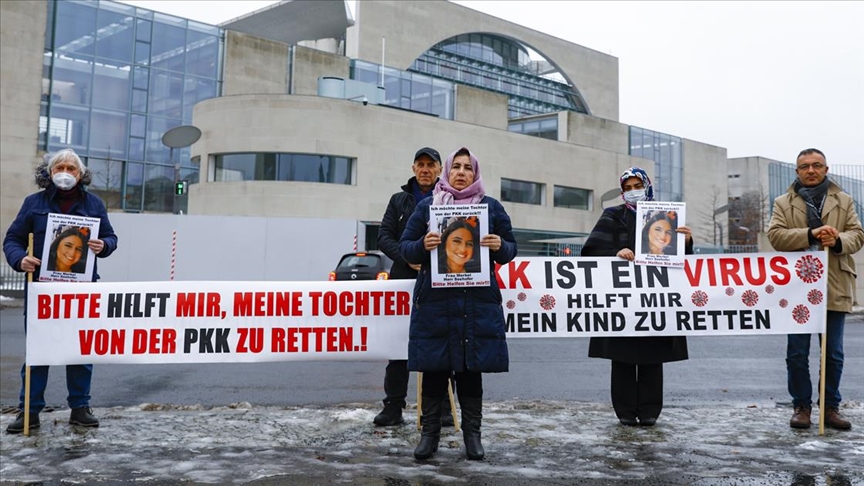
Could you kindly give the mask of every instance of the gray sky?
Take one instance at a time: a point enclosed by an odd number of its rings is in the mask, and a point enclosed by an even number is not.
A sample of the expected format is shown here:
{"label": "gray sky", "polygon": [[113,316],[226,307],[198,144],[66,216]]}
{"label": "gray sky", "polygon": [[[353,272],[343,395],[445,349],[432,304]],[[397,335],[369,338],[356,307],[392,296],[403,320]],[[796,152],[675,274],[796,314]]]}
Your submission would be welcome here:
{"label": "gray sky", "polygon": [[[536,1],[457,1],[475,9],[614,56],[619,59],[620,89],[620,121],[727,148],[729,157],[756,155],[791,162],[801,149],[813,146],[824,150],[830,164],[864,164],[864,1],[764,2],[574,2]],[[216,24],[276,2],[272,1],[228,1],[208,2],[194,1],[135,1],[125,2],[205,22]]]}

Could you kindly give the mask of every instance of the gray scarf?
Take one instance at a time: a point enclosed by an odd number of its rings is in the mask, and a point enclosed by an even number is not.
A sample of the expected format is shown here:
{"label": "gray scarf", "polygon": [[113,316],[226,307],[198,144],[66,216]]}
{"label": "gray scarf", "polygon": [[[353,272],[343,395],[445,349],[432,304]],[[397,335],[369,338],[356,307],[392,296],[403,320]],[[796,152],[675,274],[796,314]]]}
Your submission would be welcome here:
{"label": "gray scarf", "polygon": [[795,183],[795,190],[803,200],[807,206],[807,215],[808,227],[811,229],[816,229],[824,225],[821,218],[821,214],[827,194],[827,190],[829,186],[829,181],[827,176],[823,181],[815,186],[809,187],[803,186],[798,179]]}

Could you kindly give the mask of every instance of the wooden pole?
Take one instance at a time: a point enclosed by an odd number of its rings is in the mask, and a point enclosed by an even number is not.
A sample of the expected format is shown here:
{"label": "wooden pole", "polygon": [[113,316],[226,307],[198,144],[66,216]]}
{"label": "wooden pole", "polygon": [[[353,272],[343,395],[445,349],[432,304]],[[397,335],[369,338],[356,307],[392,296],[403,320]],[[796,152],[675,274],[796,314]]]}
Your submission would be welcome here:
{"label": "wooden pole", "polygon": [[422,424],[422,385],[423,373],[418,371],[417,376],[417,430],[421,430]]}
{"label": "wooden pole", "polygon": [[826,320],[826,328],[821,337],[821,356],[820,375],[819,398],[819,436],[824,435],[824,428],[826,412],[825,398],[826,362],[827,328],[827,318]]}
{"label": "wooden pole", "polygon": [[[31,369],[26,358],[26,348],[25,351],[25,357],[24,410],[24,423],[23,436],[29,436],[30,405]],[[33,233],[29,233],[28,240],[28,256],[33,257]],[[27,279],[28,285],[27,290],[28,294],[32,286],[29,284],[32,284],[33,274],[32,272],[27,272]],[[27,315],[25,310],[25,320]]]}
{"label": "wooden pole", "polygon": [[451,412],[453,419],[456,433],[460,431],[460,427],[457,415],[453,390],[451,379],[448,379],[448,393],[450,404]]}
{"label": "wooden pole", "polygon": [[[825,310],[825,328],[821,335],[820,377],[819,394],[819,426],[818,435],[824,435],[824,428],[826,412],[825,398],[826,382],[826,368],[827,346],[828,320],[827,304]],[[826,245],[824,248],[825,254],[825,261],[828,262],[829,256],[829,249]]]}
{"label": "wooden pole", "polygon": [[[825,328],[821,335],[820,377],[819,392],[819,424],[818,435],[824,435],[826,410],[825,398],[826,380],[827,335],[828,331],[828,311],[826,304],[825,311]],[[825,260],[827,263],[830,256],[828,246],[824,247],[825,255]]]}

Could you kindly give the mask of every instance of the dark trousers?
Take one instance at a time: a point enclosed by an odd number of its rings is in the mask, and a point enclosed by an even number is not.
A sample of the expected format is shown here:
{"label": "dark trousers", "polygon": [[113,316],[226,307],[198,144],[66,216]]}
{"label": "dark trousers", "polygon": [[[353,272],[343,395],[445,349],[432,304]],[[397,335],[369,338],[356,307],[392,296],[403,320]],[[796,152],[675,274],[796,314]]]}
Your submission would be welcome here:
{"label": "dark trousers", "polygon": [[[811,407],[813,392],[809,369],[809,363],[810,343],[812,338],[810,334],[789,334],[787,338],[787,373],[788,389],[795,407]],[[842,399],[839,388],[844,362],[843,337],[844,333],[845,313],[833,311],[827,311],[827,322],[826,388],[826,408],[839,408]],[[821,333],[819,339],[821,344]]]}
{"label": "dark trousers", "polygon": [[619,419],[656,418],[660,415],[663,404],[663,364],[634,365],[612,360],[611,396],[614,409]]}
{"label": "dark trousers", "polygon": [[385,376],[384,385],[385,397],[384,402],[385,406],[389,404],[397,405],[404,409],[406,403],[407,391],[409,380],[409,373],[407,364],[407,360],[390,360],[385,370]]}
{"label": "dark trousers", "polygon": [[468,371],[451,373],[453,372],[449,371],[432,371],[423,373],[422,392],[423,397],[435,398],[443,400],[448,399],[447,385],[448,379],[452,376],[459,391],[460,400],[463,398],[482,398],[483,394],[482,381],[482,374],[479,372],[472,372]]}
{"label": "dark trousers", "polygon": [[[68,395],[67,402],[71,409],[89,406],[92,371],[92,365],[66,365],[66,378]],[[44,394],[47,386],[49,370],[49,366],[31,366],[30,386],[30,412],[39,414],[46,404]],[[22,385],[19,400],[19,407],[23,412],[25,396],[24,389],[26,363],[21,369]]]}

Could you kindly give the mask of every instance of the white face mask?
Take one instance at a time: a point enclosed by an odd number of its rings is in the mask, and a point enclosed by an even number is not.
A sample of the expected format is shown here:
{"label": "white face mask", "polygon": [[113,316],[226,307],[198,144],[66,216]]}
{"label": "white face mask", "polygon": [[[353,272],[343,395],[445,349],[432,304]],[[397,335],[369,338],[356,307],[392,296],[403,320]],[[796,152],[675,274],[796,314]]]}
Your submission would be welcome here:
{"label": "white face mask", "polygon": [[635,204],[646,199],[646,191],[643,189],[639,189],[637,190],[632,190],[624,193],[623,196],[628,203]]}
{"label": "white face mask", "polygon": [[64,190],[68,190],[74,188],[77,183],[77,179],[73,176],[65,172],[58,172],[52,176],[52,180],[55,185],[60,189]]}

